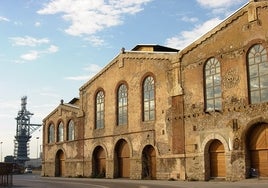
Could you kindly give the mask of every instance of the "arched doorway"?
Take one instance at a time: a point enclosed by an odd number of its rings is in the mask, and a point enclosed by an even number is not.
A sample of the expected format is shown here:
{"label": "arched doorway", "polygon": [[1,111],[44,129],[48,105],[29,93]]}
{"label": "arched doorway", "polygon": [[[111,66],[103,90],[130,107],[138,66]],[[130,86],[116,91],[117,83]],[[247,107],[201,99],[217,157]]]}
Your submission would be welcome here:
{"label": "arched doorway", "polygon": [[249,153],[251,164],[251,168],[254,168],[258,170],[258,175],[262,177],[268,177],[268,124],[261,124],[254,126],[250,131],[248,138],[248,143]]}
{"label": "arched doorway", "polygon": [[104,149],[100,146],[96,147],[93,153],[93,159],[92,163],[93,161],[92,167],[93,167],[92,171],[94,176],[99,177],[105,177],[106,169],[106,157]]}
{"label": "arched doorway", "polygon": [[149,145],[145,147],[142,152],[142,178],[145,179],[156,179],[156,153],[154,148],[150,145]]}
{"label": "arched doorway", "polygon": [[210,165],[210,177],[213,178],[221,178],[226,177],[226,173],[225,156],[225,152],[223,144],[218,140],[217,139],[211,142],[209,149]]}
{"label": "arched doorway", "polygon": [[119,140],[117,144],[115,150],[116,157],[115,166],[117,166],[117,177],[128,178],[130,177],[130,152],[129,147],[126,141],[124,140]]}
{"label": "arched doorway", "polygon": [[56,155],[55,164],[55,175],[56,177],[60,177],[64,176],[65,168],[65,159],[64,154],[62,150],[59,150]]}

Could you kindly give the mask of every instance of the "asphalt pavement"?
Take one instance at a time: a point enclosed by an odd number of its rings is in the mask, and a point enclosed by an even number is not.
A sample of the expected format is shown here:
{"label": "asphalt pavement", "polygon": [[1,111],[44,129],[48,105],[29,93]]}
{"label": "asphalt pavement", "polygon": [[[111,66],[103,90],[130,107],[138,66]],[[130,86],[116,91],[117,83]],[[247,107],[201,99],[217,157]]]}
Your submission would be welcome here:
{"label": "asphalt pavement", "polygon": [[47,177],[40,177],[40,175],[32,174],[25,174],[21,175],[13,175],[13,187],[42,188],[84,188],[88,187],[93,188],[151,188],[211,188],[254,188],[268,188],[268,179],[248,179],[234,182],[224,181],[173,181],[151,180],[140,180],[118,179],[103,179],[81,178],[69,178]]}

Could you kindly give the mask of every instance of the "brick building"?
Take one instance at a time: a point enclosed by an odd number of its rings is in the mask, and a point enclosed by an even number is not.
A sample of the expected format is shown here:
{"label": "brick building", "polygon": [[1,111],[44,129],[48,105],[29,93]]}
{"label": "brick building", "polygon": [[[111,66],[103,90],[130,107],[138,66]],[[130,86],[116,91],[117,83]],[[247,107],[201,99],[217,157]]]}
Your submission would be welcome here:
{"label": "brick building", "polygon": [[122,177],[134,179],[184,179],[207,180],[211,178],[224,178],[228,180],[237,180],[249,177],[251,168],[257,169],[258,173],[261,177],[268,177],[268,61],[267,57],[268,43],[268,0],[258,1],[254,0],[247,4],[199,39],[180,51],[157,45],[138,45],[130,51],[123,50],[101,71],[81,87],[79,92],[80,96],[67,103],[62,102],[59,106],[44,119],[43,134],[43,149],[42,176],[76,176],[113,178]]}

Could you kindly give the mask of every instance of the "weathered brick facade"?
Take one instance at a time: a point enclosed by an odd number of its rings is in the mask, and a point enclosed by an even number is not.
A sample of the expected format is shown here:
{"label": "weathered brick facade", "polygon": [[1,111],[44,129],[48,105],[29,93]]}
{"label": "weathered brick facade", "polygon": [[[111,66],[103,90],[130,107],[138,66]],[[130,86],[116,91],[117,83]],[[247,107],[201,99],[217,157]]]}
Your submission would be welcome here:
{"label": "weathered brick facade", "polygon": [[[207,180],[213,177],[224,178],[228,180],[239,180],[249,177],[250,168],[255,165],[254,152],[251,148],[251,137],[259,137],[254,133],[254,128],[268,123],[268,109],[266,100],[253,104],[250,94],[248,59],[249,50],[256,44],[263,46],[266,51],[268,50],[268,0],[265,1],[251,1],[212,30],[179,52],[173,49],[155,45],[139,45],[131,51],[122,50],[104,69],[80,88],[80,96],[69,103],[62,103],[44,119],[43,136],[43,164],[42,175],[47,176],[103,176],[107,178],[128,177],[132,179],[150,178],[155,179],[186,179]],[[221,91],[220,101],[221,101],[220,109],[209,110],[206,101],[208,85],[206,82],[205,71],[206,64],[210,58],[218,59],[220,71],[219,75]],[[144,106],[144,81],[148,76],[154,79],[154,99],[153,108],[154,118],[148,121],[142,117],[146,111]],[[127,89],[127,124],[118,126],[118,89],[123,83]],[[103,105],[104,128],[96,128],[97,120],[97,110],[96,97],[99,91],[103,91],[104,99]],[[68,124],[71,119],[74,124],[74,139],[68,140]],[[63,140],[57,139],[59,134],[58,125],[63,122]],[[267,143],[262,149],[268,153],[268,136],[263,139],[266,139]],[[53,123],[55,130],[51,132],[50,127]],[[222,160],[222,164],[216,164],[216,160]],[[266,64],[265,56],[261,56]],[[54,140],[50,141],[51,133]]]}

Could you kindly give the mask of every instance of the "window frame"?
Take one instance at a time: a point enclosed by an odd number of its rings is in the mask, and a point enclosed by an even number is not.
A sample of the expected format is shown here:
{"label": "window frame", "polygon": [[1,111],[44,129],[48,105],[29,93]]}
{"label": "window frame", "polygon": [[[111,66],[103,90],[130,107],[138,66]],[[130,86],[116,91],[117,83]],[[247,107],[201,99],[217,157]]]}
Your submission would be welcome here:
{"label": "window frame", "polygon": [[[264,45],[263,46],[260,42],[255,44],[251,45],[248,51],[246,58],[247,65],[247,69],[248,77],[247,75],[248,83],[248,87],[249,103],[252,104],[256,104],[268,101],[268,97],[267,96],[265,100],[265,97],[268,93],[268,84],[267,82],[266,86],[262,87],[267,79],[263,79],[264,77],[268,78],[268,61],[267,54],[268,56],[267,50]],[[255,87],[255,88],[252,87],[253,83]],[[253,71],[255,66],[255,71]],[[254,82],[253,80],[255,80],[255,84]],[[259,50],[262,49],[261,51]],[[256,55],[258,54],[259,56]],[[267,74],[262,74],[265,73]]]}
{"label": "window frame", "polygon": [[57,142],[63,142],[64,140],[64,125],[62,121],[61,120],[57,127]]}
{"label": "window frame", "polygon": [[121,83],[123,84],[120,84],[117,90],[117,124],[118,126],[122,125],[126,125],[128,122],[128,88],[126,84],[125,83]]}
{"label": "window frame", "polygon": [[[143,79],[142,86],[142,101],[143,111],[142,117],[144,122],[150,121],[154,121],[156,118],[156,116],[155,111],[156,113],[155,100],[155,80],[154,76],[150,75],[148,75]],[[149,99],[146,99],[147,98]]]}
{"label": "window frame", "polygon": [[95,98],[95,129],[103,129],[105,126],[105,121],[104,123],[105,117],[105,94],[103,90],[100,90],[96,93]]}
{"label": "window frame", "polygon": [[67,140],[69,141],[73,141],[75,138],[75,125],[73,120],[69,120],[67,127]]}
{"label": "window frame", "polygon": [[221,111],[222,109],[222,86],[221,67],[221,62],[216,58],[215,57],[211,57],[205,62],[204,67],[204,93],[205,99],[204,97],[205,103],[205,110],[206,112],[215,111]]}
{"label": "window frame", "polygon": [[55,141],[55,127],[53,123],[50,123],[48,127],[48,141],[49,145],[50,143],[54,143]]}

